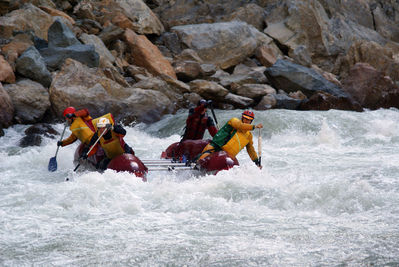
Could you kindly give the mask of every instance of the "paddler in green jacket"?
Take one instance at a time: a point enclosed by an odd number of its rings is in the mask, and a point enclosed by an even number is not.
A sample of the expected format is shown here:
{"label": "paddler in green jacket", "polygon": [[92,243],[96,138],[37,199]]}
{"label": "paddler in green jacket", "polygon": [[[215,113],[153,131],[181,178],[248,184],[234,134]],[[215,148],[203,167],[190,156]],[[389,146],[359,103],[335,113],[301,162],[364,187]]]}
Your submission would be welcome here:
{"label": "paddler in green jacket", "polygon": [[254,118],[254,112],[247,110],[242,113],[241,121],[237,118],[233,118],[228,121],[217,133],[213,138],[213,139],[203,150],[199,160],[204,158],[208,156],[212,153],[217,151],[224,150],[230,157],[235,158],[238,153],[245,147],[246,147],[248,153],[253,162],[260,168],[262,167],[259,161],[258,156],[254,148],[253,143],[253,137],[251,131],[257,128],[263,128],[263,125],[260,123],[256,125],[251,124]]}

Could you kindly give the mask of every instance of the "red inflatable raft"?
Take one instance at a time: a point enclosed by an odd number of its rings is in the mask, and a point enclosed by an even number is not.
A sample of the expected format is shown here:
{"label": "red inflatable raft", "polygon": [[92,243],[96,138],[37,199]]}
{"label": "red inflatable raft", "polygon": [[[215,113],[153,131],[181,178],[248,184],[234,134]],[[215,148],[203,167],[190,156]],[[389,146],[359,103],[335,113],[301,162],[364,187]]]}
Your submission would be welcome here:
{"label": "red inflatable raft", "polygon": [[[107,169],[111,169],[120,172],[124,172],[124,171],[132,173],[136,176],[143,179],[143,181],[146,181],[146,176],[148,172],[148,168],[144,164],[139,158],[131,154],[123,154],[116,157],[108,164]],[[87,162],[93,167],[105,157],[104,152],[100,147],[95,154],[87,159]],[[78,162],[79,155],[80,155],[83,149],[83,144],[80,144],[75,151],[74,157],[74,161]]]}
{"label": "red inflatable raft", "polygon": [[[192,161],[196,159],[201,153],[210,140],[186,140],[182,142],[177,142],[172,144],[162,153],[161,158],[166,159],[171,159],[178,162]],[[235,165],[239,165],[237,159],[231,157],[224,151],[219,151],[213,153],[209,156],[201,160],[197,161],[196,168],[203,172],[215,174],[222,170],[227,170],[231,168]]]}

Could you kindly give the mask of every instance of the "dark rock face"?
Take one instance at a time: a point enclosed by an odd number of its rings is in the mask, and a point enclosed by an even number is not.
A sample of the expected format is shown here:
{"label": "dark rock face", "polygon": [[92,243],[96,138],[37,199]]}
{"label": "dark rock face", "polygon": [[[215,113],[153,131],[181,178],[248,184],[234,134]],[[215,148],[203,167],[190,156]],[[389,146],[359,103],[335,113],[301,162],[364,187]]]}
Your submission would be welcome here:
{"label": "dark rock face", "polygon": [[1,82],[0,85],[0,127],[5,127],[5,128],[9,127],[12,123],[13,118],[14,114],[14,108],[10,97],[7,92],[3,88]]}
{"label": "dark rock face", "polygon": [[21,147],[36,146],[40,146],[40,145],[42,141],[42,137],[40,135],[36,134],[29,134],[22,138],[19,142],[19,146]]}
{"label": "dark rock face", "polygon": [[71,58],[76,60],[90,67],[99,67],[99,56],[95,49],[93,45],[87,45],[77,44],[72,46],[64,47],[51,47],[43,49],[40,52],[43,57],[46,64],[48,68],[52,71],[58,70],[62,65],[67,58]]}
{"label": "dark rock face", "polygon": [[336,85],[328,81],[320,74],[314,70],[302,66],[291,62],[286,60],[279,60],[271,67],[266,69],[265,73],[268,79],[274,88],[283,90],[286,92],[294,92],[299,90],[309,97],[317,91],[322,91],[338,97],[345,97],[349,96]]}
{"label": "dark rock face", "polygon": [[307,100],[303,101],[299,107],[300,110],[323,110],[336,109],[341,110],[364,111],[360,104],[346,97],[339,97],[329,94],[325,92],[317,92],[311,97]]}
{"label": "dark rock face", "polygon": [[74,33],[59,19],[56,19],[53,24],[52,24],[48,30],[48,41],[49,39],[48,46],[51,47],[67,47],[73,45],[81,44],[77,38],[76,38]]}
{"label": "dark rock face", "polygon": [[25,132],[26,135],[30,135],[37,134],[47,136],[45,137],[55,138],[55,136],[59,134],[51,125],[43,123],[38,123],[40,124],[36,124],[26,129]]}
{"label": "dark rock face", "polygon": [[358,63],[351,68],[349,75],[346,79],[343,80],[343,89],[362,105],[363,107],[371,109],[377,109],[381,107],[387,108],[390,107],[399,107],[399,87],[387,76],[386,76],[381,72],[375,69],[368,64],[362,63]]}
{"label": "dark rock face", "polygon": [[49,87],[51,83],[52,79],[51,74],[48,70],[44,61],[42,57],[35,47],[33,46],[29,48],[17,59],[16,64],[17,71],[24,76],[40,83],[45,87]]}

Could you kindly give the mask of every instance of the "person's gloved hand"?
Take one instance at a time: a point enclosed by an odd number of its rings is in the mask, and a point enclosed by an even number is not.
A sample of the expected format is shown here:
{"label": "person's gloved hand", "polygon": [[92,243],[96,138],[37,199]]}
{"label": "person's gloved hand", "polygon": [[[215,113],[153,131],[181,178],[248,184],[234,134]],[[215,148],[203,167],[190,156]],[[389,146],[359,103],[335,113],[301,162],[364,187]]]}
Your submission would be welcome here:
{"label": "person's gloved hand", "polygon": [[87,153],[88,155],[88,149],[86,148],[85,147],[82,151],[82,152],[79,157],[79,159],[84,159],[85,161],[88,157]]}
{"label": "person's gloved hand", "polygon": [[111,124],[107,124],[106,127],[107,131],[113,130],[113,125]]}
{"label": "person's gloved hand", "polygon": [[208,100],[207,102],[207,106],[211,106],[213,103],[213,101],[212,100]]}
{"label": "person's gloved hand", "polygon": [[76,117],[76,115],[72,113],[68,113],[70,114],[66,114],[65,117],[69,119]]}
{"label": "person's gloved hand", "polygon": [[260,163],[259,159],[255,159],[257,160],[254,160],[254,163],[259,167],[261,167],[261,161]]}
{"label": "person's gloved hand", "polygon": [[57,146],[62,146],[62,141],[57,141]]}

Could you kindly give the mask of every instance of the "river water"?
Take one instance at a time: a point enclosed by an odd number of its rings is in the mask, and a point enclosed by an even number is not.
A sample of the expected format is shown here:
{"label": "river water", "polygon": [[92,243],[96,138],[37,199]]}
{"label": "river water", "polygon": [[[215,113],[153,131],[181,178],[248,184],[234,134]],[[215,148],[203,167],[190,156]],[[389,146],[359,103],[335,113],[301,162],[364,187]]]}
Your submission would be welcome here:
{"label": "river water", "polygon": [[[47,171],[49,159],[55,155],[56,139],[45,139],[39,147],[20,148],[17,144],[27,126],[17,125],[5,130],[5,136],[0,138],[0,266],[399,266],[399,110],[391,109],[359,113],[333,110],[325,112],[276,110],[256,112],[255,123],[262,122],[265,127],[262,132],[262,160],[264,168],[260,170],[251,162],[245,150],[238,155],[240,166],[218,174],[199,177],[188,172],[149,172],[147,184],[127,173],[118,173],[108,170],[103,173],[85,171],[73,173],[73,154],[77,144],[61,148],[57,156],[58,170],[53,173]],[[141,124],[127,128],[126,140],[133,148],[140,159],[156,159],[168,145],[178,140],[187,114],[186,109],[151,125]],[[218,122],[223,123],[233,116],[239,116],[241,111],[218,111]],[[55,127],[61,134],[64,125],[58,123]],[[254,143],[257,150],[258,133],[254,132]]]}

